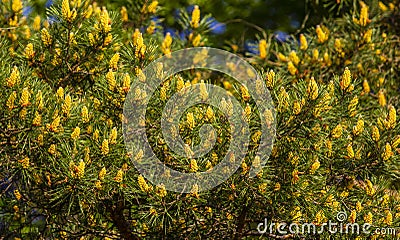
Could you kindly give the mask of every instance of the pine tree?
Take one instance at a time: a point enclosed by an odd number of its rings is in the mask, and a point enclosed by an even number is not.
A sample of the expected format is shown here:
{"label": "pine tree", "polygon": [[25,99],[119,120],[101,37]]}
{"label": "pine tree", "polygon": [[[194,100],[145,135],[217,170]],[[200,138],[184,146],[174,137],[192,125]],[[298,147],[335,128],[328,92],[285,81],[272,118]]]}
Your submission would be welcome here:
{"label": "pine tree", "polygon": [[[168,77],[151,98],[144,123],[154,152],[166,164],[179,171],[192,173],[206,171],[216,166],[226,154],[233,135],[222,109],[233,112],[232,103],[224,99],[220,109],[202,104],[186,109],[176,132],[183,138],[188,154],[201,140],[200,127],[209,123],[215,128],[215,147],[199,160],[178,155],[168,148],[161,129],[161,111],[173,94],[198,83],[204,100],[209,96],[205,83],[218,85],[240,101],[245,121],[249,122],[251,137],[246,156],[237,172],[221,185],[203,193],[196,184],[188,194],[168,191],[163,184],[153,185],[136,170],[131,159],[143,159],[143,150],[133,153],[126,150],[122,128],[124,102],[133,82],[144,81],[143,69],[156,59],[180,49],[213,45],[210,36],[210,15],[204,14],[198,5],[190,13],[183,9],[179,16],[177,33],[165,33],[161,21],[152,17],[163,8],[155,1],[130,1],[124,6],[113,3],[103,6],[93,1],[65,0],[56,2],[46,11],[46,17],[38,15],[22,16],[24,2],[17,0],[1,2],[0,79],[1,93],[0,128],[0,235],[7,239],[44,238],[121,238],[125,239],[184,238],[242,238],[261,235],[256,226],[266,218],[275,223],[283,222],[314,223],[319,226],[330,219],[335,220],[339,211],[347,212],[345,222],[372,223],[374,227],[399,226],[400,214],[399,180],[400,128],[397,115],[400,108],[398,94],[399,37],[397,28],[386,22],[399,15],[396,3],[340,1],[336,4],[347,4],[340,17],[326,20],[283,43],[273,41],[271,32],[263,31],[250,51],[227,41],[226,48],[250,62],[260,74],[274,101],[277,114],[259,112],[250,91],[227,76],[207,70],[193,69]],[[261,159],[255,155],[258,146],[262,148],[260,114],[276,126],[276,138],[266,166],[253,178],[249,178],[249,168]],[[271,238],[281,237],[276,230],[266,235]],[[147,91],[136,91],[137,98],[141,100]],[[301,233],[284,237],[310,237]],[[327,238],[330,233],[324,232],[317,237]],[[228,158],[235,162],[235,156],[231,154]],[[379,237],[371,231],[372,238]]]}

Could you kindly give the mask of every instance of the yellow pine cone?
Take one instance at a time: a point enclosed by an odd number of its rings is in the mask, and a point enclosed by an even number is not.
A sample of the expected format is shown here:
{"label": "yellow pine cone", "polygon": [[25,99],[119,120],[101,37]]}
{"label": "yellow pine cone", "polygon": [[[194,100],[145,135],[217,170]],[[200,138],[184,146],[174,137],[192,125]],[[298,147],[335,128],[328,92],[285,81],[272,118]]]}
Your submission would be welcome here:
{"label": "yellow pine cone", "polygon": [[28,88],[24,88],[22,91],[21,98],[20,97],[20,102],[19,102],[21,106],[21,107],[25,107],[29,105],[30,104],[29,100],[30,96],[29,90]]}
{"label": "yellow pine cone", "polygon": [[40,31],[41,33],[41,37],[42,41],[45,46],[50,46],[53,40],[51,38],[49,31],[46,30],[48,29],[44,28]]}
{"label": "yellow pine cone", "polygon": [[152,190],[152,187],[148,185],[146,181],[142,175],[139,175],[138,178],[138,184],[141,190],[145,192],[148,192]]}
{"label": "yellow pine cone", "polygon": [[78,127],[77,126],[71,134],[71,138],[74,140],[77,140],[79,138],[80,132],[80,128]]}
{"label": "yellow pine cone", "polygon": [[199,34],[197,34],[196,37],[195,36],[192,40],[192,45],[195,47],[199,46],[201,42],[201,35]]}
{"label": "yellow pine cone", "polygon": [[28,43],[25,49],[25,50],[24,54],[27,59],[32,59],[34,57],[35,53],[34,48],[32,43]]}
{"label": "yellow pine cone", "polygon": [[104,139],[101,146],[101,150],[103,155],[107,155],[109,152],[109,144],[108,139]]}
{"label": "yellow pine cone", "polygon": [[315,100],[318,96],[318,92],[319,92],[318,86],[314,78],[315,77],[311,77],[311,78],[308,84],[307,91],[308,95],[311,100]]}
{"label": "yellow pine cone", "polygon": [[125,6],[122,6],[120,12],[121,16],[121,20],[124,22],[128,22],[129,18],[128,17],[128,12]]}
{"label": "yellow pine cone", "polygon": [[365,223],[372,224],[373,218],[373,216],[371,212],[367,212],[369,213],[365,215],[364,218]]}
{"label": "yellow pine cone", "polygon": [[108,12],[104,7],[100,15],[100,22],[101,30],[107,33],[111,31],[111,18],[110,20]]}
{"label": "yellow pine cone", "polygon": [[302,106],[301,108],[301,106],[300,102],[297,100],[296,99],[293,103],[293,114],[297,115],[300,114]]}
{"label": "yellow pine cone", "polygon": [[100,171],[98,175],[99,180],[103,181],[105,177],[107,172],[105,167],[103,167]]}
{"label": "yellow pine cone", "polygon": [[110,68],[115,70],[118,69],[118,63],[120,58],[120,54],[119,53],[115,53],[110,60],[109,66]]}
{"label": "yellow pine cone", "polygon": [[108,83],[108,87],[110,91],[113,91],[114,90],[116,85],[116,81],[114,72],[111,69],[107,72],[106,77]]}
{"label": "yellow pine cone", "polygon": [[298,71],[296,67],[294,65],[292,61],[289,61],[288,64],[288,70],[291,75],[295,75]]}
{"label": "yellow pine cone", "polygon": [[267,43],[265,39],[263,39],[259,41],[259,55],[261,59],[265,59],[267,55]]}
{"label": "yellow pine cone", "polygon": [[371,22],[368,15],[368,7],[365,3],[361,2],[361,6],[360,15],[359,19],[353,18],[353,22],[361,26],[365,26]]}
{"label": "yellow pine cone", "polygon": [[11,88],[12,87],[16,84],[19,83],[20,79],[20,74],[18,68],[15,66],[14,66],[10,76],[11,77],[7,78],[7,86]]}
{"label": "yellow pine cone", "polygon": [[83,123],[88,123],[89,121],[89,117],[88,108],[85,106],[83,106],[81,112],[81,118]]}
{"label": "yellow pine cone", "polygon": [[316,28],[316,32],[318,41],[319,43],[323,43],[328,40],[328,33],[324,31],[322,27],[319,24]]}
{"label": "yellow pine cone", "polygon": [[245,114],[243,114],[247,122],[249,122],[251,118],[252,111],[251,106],[247,103],[243,113]]}
{"label": "yellow pine cone", "polygon": [[56,145],[55,144],[51,144],[48,150],[48,151],[51,155],[55,155],[56,153]]}
{"label": "yellow pine cone", "polygon": [[386,143],[384,151],[382,154],[382,157],[384,161],[386,161],[390,159],[394,154],[392,150],[392,148],[390,144],[388,143]]}
{"label": "yellow pine cone", "polygon": [[76,19],[77,13],[75,9],[74,9],[71,11],[70,9],[69,0],[63,0],[62,3],[62,16],[67,22],[71,22]]}
{"label": "yellow pine cone", "polygon": [[364,121],[361,119],[360,118],[357,122],[356,126],[353,127],[353,134],[356,136],[362,133],[364,129]]}
{"label": "yellow pine cone", "polygon": [[200,85],[199,83],[200,96],[202,101],[206,101],[207,100],[209,95],[207,89],[206,84],[205,86],[204,80],[201,80]]}
{"label": "yellow pine cone", "polygon": [[286,110],[289,106],[289,95],[286,91],[284,87],[281,87],[280,90],[278,97],[278,111],[282,111]]}
{"label": "yellow pine cone", "polygon": [[357,214],[356,210],[352,210],[348,219],[349,222],[351,223],[355,223],[357,215]]}
{"label": "yellow pine cone", "polygon": [[61,87],[59,87],[56,93],[57,97],[57,98],[62,99],[64,99],[64,89]]}
{"label": "yellow pine cone", "polygon": [[352,76],[350,71],[347,66],[341,78],[340,85],[341,89],[344,90],[348,91],[349,89],[350,83],[351,85],[351,80]]}
{"label": "yellow pine cone", "polygon": [[207,121],[213,121],[214,119],[214,113],[213,109],[209,106],[207,108],[205,118],[206,116]]}
{"label": "yellow pine cone", "polygon": [[123,180],[123,172],[120,168],[120,171],[119,169],[114,179],[114,181],[118,182],[116,183],[121,183]]}
{"label": "yellow pine cone", "polygon": [[369,94],[370,92],[370,88],[369,84],[367,80],[364,80],[363,83],[363,94]]}
{"label": "yellow pine cone", "polygon": [[371,181],[367,179],[366,182],[365,190],[368,196],[370,196],[374,195],[376,191]]}
{"label": "yellow pine cone", "polygon": [[190,161],[190,165],[189,166],[190,172],[196,172],[200,169],[199,168],[197,164],[197,161],[195,159],[191,159]]}
{"label": "yellow pine cone", "polygon": [[[12,0],[11,8],[14,13],[18,13],[17,14],[22,12],[23,6],[22,0]],[[7,2],[2,2],[5,3]]]}
{"label": "yellow pine cone", "polygon": [[389,130],[390,129],[394,129],[396,125],[397,116],[396,115],[396,110],[391,104],[389,107],[389,112],[385,121],[384,122],[385,127]]}
{"label": "yellow pine cone", "polygon": [[17,98],[17,91],[16,93],[15,91],[11,93],[7,100],[6,106],[7,106],[9,110],[11,110],[15,107],[14,103],[16,98]]}
{"label": "yellow pine cone", "polygon": [[357,112],[358,98],[356,95],[350,102],[348,106],[349,115],[350,117],[354,117],[355,116]]}
{"label": "yellow pine cone", "polygon": [[296,184],[298,182],[299,178],[299,171],[296,169],[292,171],[292,184]]}
{"label": "yellow pine cone", "polygon": [[342,135],[342,129],[343,131],[341,124],[339,124],[332,130],[331,134],[333,138],[340,138]]}
{"label": "yellow pine cone", "polygon": [[316,170],[318,170],[320,166],[320,161],[319,163],[318,158],[312,165],[310,169],[310,173],[312,174],[316,172]]}
{"label": "yellow pine cone", "polygon": [[152,14],[156,13],[157,8],[158,4],[158,1],[152,1],[148,7],[147,9],[148,13],[152,13]]}
{"label": "yellow pine cone", "polygon": [[127,72],[124,76],[123,80],[123,84],[122,89],[124,92],[124,93],[128,93],[130,88],[131,82],[130,76]]}
{"label": "yellow pine cone", "polygon": [[326,220],[326,218],[324,212],[321,210],[317,212],[315,218],[315,222],[318,226],[319,225],[325,222]]}
{"label": "yellow pine cone", "polygon": [[20,190],[15,189],[17,190],[14,190],[14,195],[18,201],[22,198],[22,196],[19,191]]}
{"label": "yellow pine cone", "polygon": [[44,107],[43,96],[41,91],[40,89],[36,95],[36,104],[38,111],[42,111]]}
{"label": "yellow pine cone", "polygon": [[117,141],[117,129],[115,126],[111,131],[109,138],[109,144],[115,144],[117,143],[116,139]]}
{"label": "yellow pine cone", "polygon": [[305,50],[307,50],[308,46],[308,44],[306,38],[303,34],[300,34],[300,49],[304,51]]}
{"label": "yellow pine cone", "polygon": [[171,53],[171,47],[173,39],[172,38],[169,32],[167,32],[163,41],[162,46],[161,44],[162,52],[166,55],[167,55]]}
{"label": "yellow pine cone", "polygon": [[386,212],[386,217],[385,215],[384,222],[385,224],[390,226],[391,224],[392,226],[393,221],[393,217],[391,212],[388,210],[384,211]]}
{"label": "yellow pine cone", "polygon": [[379,141],[380,137],[380,135],[379,130],[377,126],[373,126],[372,128],[372,132],[371,136],[374,141],[377,142]]}
{"label": "yellow pine cone", "polygon": [[346,148],[347,154],[347,158],[353,159],[355,156],[354,151],[352,145],[352,143],[349,143]]}
{"label": "yellow pine cone", "polygon": [[378,5],[380,9],[380,10],[384,12],[388,10],[388,8],[383,2],[379,1],[378,4]]}
{"label": "yellow pine cone", "polygon": [[162,198],[166,196],[167,194],[166,188],[165,188],[164,184],[160,184],[156,186],[156,195]]}
{"label": "yellow pine cone", "polygon": [[64,102],[62,106],[62,112],[66,115],[68,116],[70,112],[72,105],[72,99],[70,95],[68,93],[65,97]]}
{"label": "yellow pine cone", "polygon": [[30,159],[27,157],[23,158],[25,159],[19,160],[19,161],[24,169],[27,169],[30,165]]}
{"label": "yellow pine cone", "polygon": [[198,6],[196,5],[195,5],[193,10],[192,12],[191,21],[190,23],[193,28],[197,28],[199,26],[200,16],[200,10]]}
{"label": "yellow pine cone", "polygon": [[198,195],[199,187],[197,184],[194,184],[192,187],[191,192],[191,196],[198,198],[199,198],[199,193]]}
{"label": "yellow pine cone", "polygon": [[190,130],[194,130],[193,129],[195,125],[195,121],[194,116],[192,112],[191,112],[187,114],[187,119],[186,124],[187,126]]}
{"label": "yellow pine cone", "polygon": [[378,101],[379,105],[383,107],[384,106],[386,106],[386,98],[383,90],[380,90],[378,93]]}
{"label": "yellow pine cone", "polygon": [[291,51],[289,54],[289,60],[296,66],[299,64],[300,60],[295,51]]}
{"label": "yellow pine cone", "polygon": [[79,164],[76,169],[77,169],[76,174],[76,175],[79,179],[83,178],[85,171],[85,163],[82,159],[79,163]]}
{"label": "yellow pine cone", "polygon": [[400,143],[400,135],[397,135],[393,141],[391,147],[392,145],[392,148],[396,149],[397,147]]}

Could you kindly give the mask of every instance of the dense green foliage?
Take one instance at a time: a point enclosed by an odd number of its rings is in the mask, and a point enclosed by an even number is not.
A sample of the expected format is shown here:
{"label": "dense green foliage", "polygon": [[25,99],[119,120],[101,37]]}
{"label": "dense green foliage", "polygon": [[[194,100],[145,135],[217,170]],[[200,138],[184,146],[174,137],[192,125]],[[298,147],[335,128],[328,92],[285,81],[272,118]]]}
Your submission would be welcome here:
{"label": "dense green foliage", "polygon": [[[210,34],[210,15],[205,14],[201,4],[207,5],[207,1],[199,2],[200,7],[188,12],[184,7],[175,21],[176,31],[185,35],[165,34],[161,21],[170,16],[171,3],[166,3],[167,8],[155,1],[137,1],[108,3],[107,7],[92,1],[58,1],[46,11],[47,18],[34,12],[27,17],[22,15],[23,3],[19,0],[1,1],[0,80],[1,95],[0,125],[0,238],[13,239],[48,238],[71,239],[134,239],[149,238],[193,239],[210,238],[215,239],[257,237],[257,224],[267,219],[276,222],[311,222],[320,225],[330,219],[334,220],[340,210],[348,213],[347,222],[370,223],[375,227],[398,227],[400,223],[400,125],[397,118],[400,108],[399,61],[400,57],[398,24],[399,14],[398,1],[382,2],[335,1],[328,3],[308,2],[331,16],[304,30],[287,41],[279,43],[268,30],[259,29],[255,42],[245,47],[241,31],[236,38],[231,31],[220,37]],[[276,111],[276,141],[267,165],[255,178],[248,178],[248,172],[254,158],[253,150],[259,146],[259,117],[253,101],[247,95],[246,88],[229,78],[204,70],[189,70],[166,80],[153,97],[145,121],[158,156],[176,169],[191,172],[204,171],[216,165],[225,154],[230,135],[219,110],[201,105],[189,109],[182,119],[180,133],[188,146],[193,146],[198,139],[197,129],[206,122],[218,128],[217,145],[204,159],[189,159],[170,153],[158,129],[159,115],[157,111],[173,93],[202,81],[222,86],[240,101],[251,127],[251,147],[239,170],[224,183],[210,191],[200,192],[193,188],[191,194],[180,194],[166,191],[163,185],[153,186],[136,171],[129,157],[141,158],[140,152],[127,152],[122,135],[123,105],[132,82],[141,78],[143,68],[158,57],[183,48],[202,46],[217,46],[222,43],[224,48],[248,60],[260,73],[274,100]],[[338,238],[378,239],[378,234],[338,235]],[[236,15],[233,11],[219,20],[227,21]],[[325,232],[313,237],[327,238],[329,233]],[[301,238],[300,234],[284,236],[288,238]],[[138,100],[147,92],[137,92]],[[265,235],[277,239],[279,233]],[[207,10],[212,11],[219,1]]]}

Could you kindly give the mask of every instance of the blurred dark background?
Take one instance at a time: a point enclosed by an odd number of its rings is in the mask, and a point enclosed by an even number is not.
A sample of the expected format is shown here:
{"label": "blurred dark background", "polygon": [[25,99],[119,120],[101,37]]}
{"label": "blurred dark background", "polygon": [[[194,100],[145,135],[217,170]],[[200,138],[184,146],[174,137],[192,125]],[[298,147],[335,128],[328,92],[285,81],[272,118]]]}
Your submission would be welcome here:
{"label": "blurred dark background", "polygon": [[199,5],[202,15],[210,12],[216,20],[215,29],[214,33],[220,35],[219,39],[232,39],[240,36],[244,39],[249,39],[253,38],[255,34],[260,34],[259,27],[270,32],[274,33],[277,38],[284,40],[287,34],[294,33],[301,28],[305,28],[316,25],[324,18],[341,15],[346,10],[347,6],[350,6],[356,2],[355,0],[256,0],[177,0],[173,1],[169,0],[158,0],[163,7],[163,15],[166,16],[165,23],[170,26],[174,26],[175,22],[176,9],[186,7],[189,12],[194,4]]}
{"label": "blurred dark background", "polygon": [[[229,39],[237,36],[241,34],[245,34],[245,38],[260,32],[255,25],[272,32],[282,33],[293,33],[301,27],[305,27],[317,24],[324,17],[335,15],[340,15],[344,8],[355,3],[355,0],[158,0],[161,8],[158,14],[165,18],[165,25],[173,28],[177,24],[176,19],[179,9],[186,9],[190,13],[194,5],[199,5],[201,11],[201,15],[211,13],[215,19],[214,34],[218,34],[221,39]],[[30,0],[30,4],[37,13],[45,14],[45,8],[51,5],[54,0]],[[153,0],[131,0],[119,1],[113,0],[109,1],[105,0],[96,1],[101,5],[115,4],[121,6],[126,6],[138,4],[140,2],[150,2]]]}
{"label": "blurred dark background", "polygon": [[188,0],[178,0],[176,1],[160,0],[160,4],[164,7],[164,11],[171,13],[165,16],[171,16],[166,19],[166,23],[169,25],[174,25],[174,19],[173,14],[175,10],[184,6],[190,6],[196,4],[200,7],[202,14],[209,13],[219,22],[226,23],[227,33],[235,35],[244,30],[248,30],[251,31],[249,26],[244,23],[232,21],[236,19],[240,19],[266,29],[277,30],[288,32],[293,31],[299,27],[305,15],[306,9],[306,1],[286,0],[203,0],[196,1]]}
{"label": "blurred dark background", "polygon": [[[227,41],[241,45],[246,45],[246,41],[252,41],[262,37],[263,33],[272,34],[276,41],[285,41],[289,36],[289,34],[296,34],[311,26],[318,25],[324,18],[328,18],[338,17],[348,12],[349,9],[356,9],[359,4],[359,0],[159,0],[159,9],[153,18],[163,25],[164,29],[172,34],[176,33],[179,28],[181,32],[177,33],[182,35],[182,30],[178,25],[179,12],[183,10],[190,14],[195,4],[200,7],[202,19],[207,13],[212,15],[211,33],[210,37],[213,43],[220,46],[224,45]],[[148,4],[154,0],[97,0],[100,6],[103,5],[117,7],[125,6],[129,9],[135,8],[140,9],[143,4]],[[33,10],[43,16],[47,8],[54,2],[59,2],[62,0],[29,0],[31,7],[26,12]],[[378,0],[364,0],[364,2],[371,6],[377,6]],[[387,4],[388,0],[381,0]]]}

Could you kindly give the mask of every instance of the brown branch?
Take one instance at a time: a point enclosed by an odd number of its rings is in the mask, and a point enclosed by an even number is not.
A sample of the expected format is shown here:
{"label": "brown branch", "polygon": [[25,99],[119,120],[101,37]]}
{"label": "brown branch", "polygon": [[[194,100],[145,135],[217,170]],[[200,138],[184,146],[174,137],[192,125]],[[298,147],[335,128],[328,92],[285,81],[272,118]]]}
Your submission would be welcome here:
{"label": "brown branch", "polygon": [[19,129],[10,129],[6,130],[5,136],[7,137],[11,137],[11,136],[22,132],[31,131],[32,129],[30,126],[29,128]]}
{"label": "brown branch", "polygon": [[246,222],[246,218],[248,207],[247,203],[243,208],[238,218],[238,224],[236,230],[235,238],[234,239],[238,240],[242,238],[243,232],[244,227]]}
{"label": "brown branch", "polygon": [[119,200],[121,201],[115,202],[115,206],[112,202],[106,204],[107,211],[110,213],[110,217],[113,223],[116,227],[121,235],[122,238],[128,240],[139,240],[140,238],[131,231],[129,222],[126,220],[124,214],[123,216],[123,212],[126,206],[123,200]]}
{"label": "brown branch", "polygon": [[243,24],[251,27],[262,33],[262,34],[265,39],[267,38],[267,34],[265,30],[261,27],[257,25],[242,19],[232,19],[234,20],[230,20],[223,23],[226,24],[226,25],[232,23],[243,23]]}

